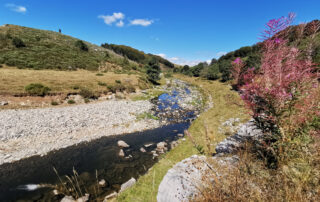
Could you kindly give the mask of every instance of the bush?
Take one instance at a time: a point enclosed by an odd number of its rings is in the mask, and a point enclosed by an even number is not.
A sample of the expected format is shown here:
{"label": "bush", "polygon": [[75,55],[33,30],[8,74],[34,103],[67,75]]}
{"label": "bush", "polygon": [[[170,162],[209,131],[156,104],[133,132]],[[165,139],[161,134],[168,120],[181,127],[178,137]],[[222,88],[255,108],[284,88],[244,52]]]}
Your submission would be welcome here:
{"label": "bush", "polygon": [[134,88],[132,85],[128,85],[127,87],[126,85],[126,90],[128,93],[132,93],[136,92],[135,86]]}
{"label": "bush", "polygon": [[147,75],[147,79],[154,84],[157,84],[158,86],[158,82],[156,81],[160,80],[160,76],[161,70],[156,59],[153,58],[146,67],[147,71],[146,70]]}
{"label": "bush", "polygon": [[26,46],[23,41],[19,38],[18,37],[14,37],[12,41],[13,45],[17,48],[26,47]]}
{"label": "bush", "polygon": [[123,84],[117,84],[115,85],[108,85],[107,87],[110,92],[114,93],[118,92],[122,92],[127,89],[126,88]]}
{"label": "bush", "polygon": [[88,98],[84,98],[84,102],[87,103],[91,102],[90,101]]}
{"label": "bush", "polygon": [[39,83],[32,83],[26,86],[25,87],[25,91],[29,94],[35,96],[43,96],[47,94],[51,89],[50,88]]}
{"label": "bush", "polygon": [[119,80],[115,80],[115,83],[121,84],[121,81]]}
{"label": "bush", "polygon": [[103,76],[105,74],[99,73],[97,73],[96,76]]}
{"label": "bush", "polygon": [[107,86],[107,83],[99,81],[98,80],[98,85],[101,86]]}
{"label": "bush", "polygon": [[69,104],[75,104],[76,102],[72,99],[71,99],[66,102]]}
{"label": "bush", "polygon": [[81,40],[77,40],[75,43],[75,46],[81,50],[84,51],[88,51],[89,49],[87,45]]}
{"label": "bush", "polygon": [[86,88],[81,88],[80,92],[78,93],[84,98],[96,98],[96,97],[92,91]]}
{"label": "bush", "polygon": [[59,105],[59,103],[55,101],[53,101],[52,100],[51,105],[55,106]]}

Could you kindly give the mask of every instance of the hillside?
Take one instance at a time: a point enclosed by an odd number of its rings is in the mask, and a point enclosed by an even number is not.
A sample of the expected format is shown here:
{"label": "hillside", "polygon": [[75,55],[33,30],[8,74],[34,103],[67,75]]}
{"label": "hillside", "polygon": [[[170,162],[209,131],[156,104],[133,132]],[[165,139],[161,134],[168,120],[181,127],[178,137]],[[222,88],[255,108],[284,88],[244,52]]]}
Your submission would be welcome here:
{"label": "hillside", "polygon": [[[231,79],[231,75],[230,70],[232,61],[239,57],[245,62],[247,68],[255,67],[257,70],[260,66],[261,54],[261,43],[258,43],[251,46],[246,46],[230,52],[222,56],[217,60],[213,58],[210,65],[204,62],[192,67],[186,66],[179,70],[184,74],[199,77],[203,77],[210,80],[220,79],[226,81]],[[283,34],[286,33],[285,39],[288,41],[289,45],[294,45],[304,52],[308,47],[306,47],[309,41],[313,40],[313,44],[312,51],[311,55],[314,63],[320,64],[320,30],[318,30],[313,39],[311,39],[311,31],[310,31],[312,23],[320,23],[320,20],[315,20],[304,25],[299,25],[291,26],[279,33],[275,37],[279,36],[283,39]],[[301,37],[298,35],[302,35]]]}
{"label": "hillside", "polygon": [[[133,61],[134,58],[127,57],[128,52],[125,54],[121,52],[116,53],[112,50],[102,47],[62,34],[58,32],[42,30],[14,25],[4,25],[0,27],[0,65],[3,64],[10,66],[15,66],[19,68],[46,69],[73,70],[79,69],[94,70],[102,69],[111,70],[120,70],[124,69],[129,70],[138,70],[142,66],[138,64],[146,64],[149,59],[153,57],[153,55],[148,55],[144,61],[137,60]],[[168,64],[166,60],[158,56],[154,56],[159,63]],[[129,50],[134,53],[135,49],[132,48]]]}

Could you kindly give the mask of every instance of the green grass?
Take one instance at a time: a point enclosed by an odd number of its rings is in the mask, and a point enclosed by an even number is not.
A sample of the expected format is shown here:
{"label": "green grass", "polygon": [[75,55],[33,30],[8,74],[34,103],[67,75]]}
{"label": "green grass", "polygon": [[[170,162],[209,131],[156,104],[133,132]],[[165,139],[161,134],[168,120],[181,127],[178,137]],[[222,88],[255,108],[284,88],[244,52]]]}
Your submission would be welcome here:
{"label": "green grass", "polygon": [[166,93],[165,91],[154,89],[149,89],[146,94],[133,96],[131,99],[134,101],[145,100],[149,100],[153,98],[157,97],[164,93]]}
{"label": "green grass", "polygon": [[[85,69],[89,70],[108,69],[123,69],[125,68],[130,69],[137,64],[131,61],[126,65],[122,65],[123,57],[109,50],[87,42],[83,42],[88,48],[87,52],[77,46],[78,39],[56,32],[36,29],[13,25],[0,26],[0,64],[5,64],[9,66],[15,66],[21,68],[44,69],[55,69],[66,70]],[[21,40],[25,46],[20,46],[15,45],[17,40]]]}
{"label": "green grass", "polygon": [[[206,112],[202,113],[198,119],[194,121],[189,129],[189,131],[195,140],[197,144],[204,148],[206,155],[214,151],[216,144],[225,138],[225,134],[218,134],[218,129],[223,122],[234,117],[240,118],[241,122],[245,122],[250,119],[239,96],[236,92],[232,91],[230,86],[216,81],[211,82],[179,75],[174,75],[177,77],[199,87],[201,91],[206,97],[211,94],[214,105],[215,106]],[[191,156],[191,155],[199,153],[187,137],[186,141],[182,141],[177,147],[162,156],[158,163],[155,164],[145,175],[140,177],[135,185],[130,189],[122,193],[117,197],[117,201],[155,202],[159,185],[167,171],[174,165],[180,161]],[[208,133],[206,136],[206,127],[207,125]]]}
{"label": "green grass", "polygon": [[146,112],[139,114],[135,117],[137,117],[137,120],[148,119],[159,120],[159,118],[155,116],[150,113]]}

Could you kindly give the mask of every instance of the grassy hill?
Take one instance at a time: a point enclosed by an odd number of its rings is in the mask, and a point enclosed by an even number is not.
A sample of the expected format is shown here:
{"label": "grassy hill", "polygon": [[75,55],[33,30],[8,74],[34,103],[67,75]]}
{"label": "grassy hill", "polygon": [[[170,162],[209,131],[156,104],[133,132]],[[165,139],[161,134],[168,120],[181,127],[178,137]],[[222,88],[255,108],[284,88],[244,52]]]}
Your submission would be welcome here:
{"label": "grassy hill", "polygon": [[140,64],[146,64],[148,59],[155,57],[159,62],[168,67],[173,64],[158,56],[149,55],[139,52],[147,56],[144,61],[134,60],[127,55],[134,54],[138,51],[132,48],[124,53],[118,51],[117,53],[113,50],[102,47],[56,32],[36,29],[14,25],[4,25],[0,27],[0,65],[4,64],[8,66],[15,66],[19,68],[46,69],[73,70],[79,69],[94,70],[102,69],[111,70],[117,70],[121,69],[132,70],[140,70],[144,66]]}

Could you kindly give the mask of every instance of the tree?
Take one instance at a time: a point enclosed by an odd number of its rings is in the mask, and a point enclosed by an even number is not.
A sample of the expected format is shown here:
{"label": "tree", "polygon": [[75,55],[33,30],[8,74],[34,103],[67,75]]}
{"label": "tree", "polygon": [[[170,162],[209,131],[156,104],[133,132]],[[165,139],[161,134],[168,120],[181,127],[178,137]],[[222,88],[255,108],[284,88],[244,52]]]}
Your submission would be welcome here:
{"label": "tree", "polygon": [[80,50],[84,51],[88,51],[89,49],[87,45],[81,40],[77,40],[75,43],[75,46],[79,48]]}
{"label": "tree", "polygon": [[152,58],[146,66],[147,79],[154,84],[158,85],[159,83],[156,81],[160,80],[160,76],[161,70],[159,65],[156,59],[154,58]]}
{"label": "tree", "polygon": [[26,46],[23,41],[19,38],[18,37],[14,37],[12,41],[13,45],[17,48],[25,47]]}

